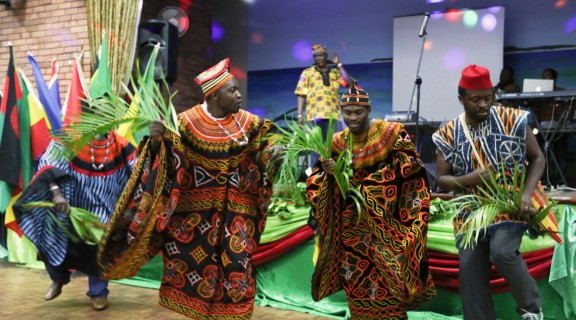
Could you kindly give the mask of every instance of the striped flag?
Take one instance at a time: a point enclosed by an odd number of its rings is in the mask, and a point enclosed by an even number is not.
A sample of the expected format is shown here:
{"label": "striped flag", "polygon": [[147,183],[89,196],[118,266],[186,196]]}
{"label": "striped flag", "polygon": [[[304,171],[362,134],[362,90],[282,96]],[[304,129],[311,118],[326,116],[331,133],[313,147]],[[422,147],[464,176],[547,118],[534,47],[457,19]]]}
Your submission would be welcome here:
{"label": "striped flag", "polygon": [[28,59],[31,64],[38,92],[38,96],[41,103],[44,108],[51,126],[52,130],[56,133],[60,131],[62,124],[62,117],[60,105],[60,101],[56,102],[50,94],[48,87],[44,79],[40,68],[33,55],[29,51],[28,55]]}
{"label": "striped flag", "polygon": [[20,75],[21,82],[22,84],[23,98],[28,104],[29,120],[31,151],[31,157],[32,161],[38,160],[47,148],[51,140],[51,129],[49,120],[41,103],[34,91],[32,86],[29,80],[21,70]]}
{"label": "striped flag", "polygon": [[2,135],[0,141],[0,180],[1,180],[14,187],[22,186],[20,176],[21,168],[20,138],[18,112],[18,102],[22,96],[20,85],[17,74],[15,70],[12,45],[10,48],[10,56],[4,88],[3,100],[0,108],[0,112],[4,115],[2,131]]}
{"label": "striped flag", "polygon": [[61,101],[60,96],[59,85],[57,75],[59,68],[58,62],[57,62],[55,58],[52,61],[51,78],[49,82],[48,87],[49,93],[52,99],[57,105],[61,110]]}
{"label": "striped flag", "polygon": [[[22,158],[20,140],[20,135],[19,102],[22,96],[19,80],[14,65],[13,49],[10,44],[10,56],[4,88],[2,101],[0,109],[3,116],[2,135],[0,141],[0,180],[6,184],[0,189],[3,202],[12,198],[12,194],[19,193],[22,189],[21,160]],[[22,234],[14,220],[14,217],[7,214],[4,222],[7,228],[11,228],[20,235]],[[9,211],[11,204],[7,204],[6,210]]]}

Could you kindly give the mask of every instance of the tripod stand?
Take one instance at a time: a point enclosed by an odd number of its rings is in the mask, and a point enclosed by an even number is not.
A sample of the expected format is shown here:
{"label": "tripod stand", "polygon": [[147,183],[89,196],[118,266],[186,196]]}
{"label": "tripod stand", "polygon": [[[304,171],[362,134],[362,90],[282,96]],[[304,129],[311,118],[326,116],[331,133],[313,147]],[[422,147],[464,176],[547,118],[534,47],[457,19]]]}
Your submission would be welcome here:
{"label": "tripod stand", "polygon": [[[422,60],[424,47],[427,36],[427,33],[425,29],[425,25],[424,23],[420,33],[422,40],[421,48],[419,56],[418,63],[414,85],[411,97],[410,104],[408,112],[408,118],[412,120],[412,107],[414,94],[416,91],[416,101],[415,124],[415,131],[414,144],[417,150],[420,150],[420,113],[420,94],[421,90],[422,79],[419,74]],[[427,16],[425,16],[425,23],[427,20]]]}

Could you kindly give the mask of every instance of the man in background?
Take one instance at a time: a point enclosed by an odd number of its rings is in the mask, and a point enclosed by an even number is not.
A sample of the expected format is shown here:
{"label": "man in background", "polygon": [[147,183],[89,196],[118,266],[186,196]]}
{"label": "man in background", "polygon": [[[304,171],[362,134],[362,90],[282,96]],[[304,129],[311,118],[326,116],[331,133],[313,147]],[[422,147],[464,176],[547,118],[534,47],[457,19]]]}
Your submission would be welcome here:
{"label": "man in background", "polygon": [[[315,123],[321,128],[325,140],[328,126],[331,120],[336,132],[339,128],[337,125],[340,119],[340,99],[339,94],[340,86],[349,87],[351,83],[347,72],[340,61],[336,52],[332,51],[332,63],[336,65],[336,69],[328,66],[328,56],[326,48],[323,44],[317,44],[312,47],[312,51],[314,60],[314,65],[304,70],[301,75],[294,93],[298,96],[297,101],[298,122],[301,123],[307,121]],[[318,155],[312,154],[310,165],[314,165],[318,159]]]}

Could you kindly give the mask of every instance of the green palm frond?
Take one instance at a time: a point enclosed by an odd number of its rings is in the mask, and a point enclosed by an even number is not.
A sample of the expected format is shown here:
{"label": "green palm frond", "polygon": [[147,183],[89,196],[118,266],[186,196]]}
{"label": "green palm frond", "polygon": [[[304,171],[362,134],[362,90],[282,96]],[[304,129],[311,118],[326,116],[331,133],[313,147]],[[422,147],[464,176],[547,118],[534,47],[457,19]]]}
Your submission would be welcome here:
{"label": "green palm frond", "polygon": [[[331,120],[328,127],[328,131],[326,135],[327,138],[325,142],[320,127],[309,123],[299,124],[298,122],[286,120],[288,128],[286,129],[278,126],[279,133],[274,135],[274,140],[285,147],[283,166],[294,166],[295,162],[287,159],[297,159],[299,155],[304,152],[315,152],[322,158],[327,159],[332,157],[332,138],[334,131]],[[333,176],[343,198],[352,200],[358,210],[358,215],[360,218],[361,208],[366,205],[360,191],[350,184],[350,180],[353,175],[353,171],[350,165],[352,160],[352,154],[351,149],[352,139],[348,139],[349,147],[341,152],[336,161]]]}
{"label": "green palm frond", "polygon": [[298,207],[304,206],[306,202],[306,199],[298,184],[298,179],[300,172],[298,165],[298,157],[288,157],[283,159],[284,163],[281,167],[273,185],[273,197],[288,199]]}
{"label": "green palm frond", "polygon": [[[489,179],[483,179],[483,185],[475,188],[476,194],[462,195],[451,200],[448,202],[456,207],[457,212],[470,212],[467,217],[463,222],[462,229],[462,236],[460,244],[461,248],[471,248],[477,243],[479,236],[485,232],[499,213],[507,213],[513,215],[518,214],[521,206],[525,180],[525,173],[521,171],[516,164],[511,172],[507,172],[503,164],[497,174],[491,174]],[[550,207],[548,207],[545,214],[543,210],[537,217],[544,215],[541,219],[545,217]],[[531,224],[536,221],[529,219]]]}
{"label": "green palm frond", "polygon": [[89,143],[99,135],[107,133],[123,124],[130,124],[132,133],[146,128],[153,120],[163,120],[167,129],[179,136],[177,117],[173,104],[172,99],[176,93],[170,93],[167,82],[162,83],[168,93],[168,102],[163,96],[159,86],[154,79],[154,67],[159,48],[158,44],[154,49],[146,67],[144,74],[141,74],[138,65],[136,80],[133,76],[130,80],[134,93],[124,84],[123,88],[130,100],[131,104],[121,97],[111,93],[95,99],[88,98],[84,100],[88,106],[77,119],[72,119],[71,125],[57,133],[56,137],[64,146],[64,154],[59,154],[69,159],[77,155],[84,146]]}
{"label": "green palm frond", "polygon": [[23,208],[43,207],[47,209],[47,214],[70,240],[77,243],[79,242],[83,242],[89,245],[94,245],[98,244],[105,230],[105,225],[98,220],[97,216],[93,213],[84,209],[76,207],[70,207],[69,217],[72,224],[72,230],[68,227],[60,220],[56,216],[53,209],[54,205],[52,202],[44,201],[33,201],[22,205]]}

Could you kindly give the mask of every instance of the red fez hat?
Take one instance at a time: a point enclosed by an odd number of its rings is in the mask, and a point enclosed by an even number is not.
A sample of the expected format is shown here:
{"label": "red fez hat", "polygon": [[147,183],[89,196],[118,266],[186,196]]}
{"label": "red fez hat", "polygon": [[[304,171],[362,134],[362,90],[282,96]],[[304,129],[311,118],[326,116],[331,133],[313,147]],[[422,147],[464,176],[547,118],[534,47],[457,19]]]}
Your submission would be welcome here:
{"label": "red fez hat", "polygon": [[482,90],[489,89],[493,88],[490,78],[490,74],[488,70],[484,67],[472,64],[463,69],[461,78],[459,84],[460,87],[467,90]]}
{"label": "red fez hat", "polygon": [[209,69],[203,72],[195,78],[195,82],[200,85],[205,96],[207,96],[216,90],[224,84],[231,78],[233,77],[229,70],[229,59],[227,58],[215,65]]}

